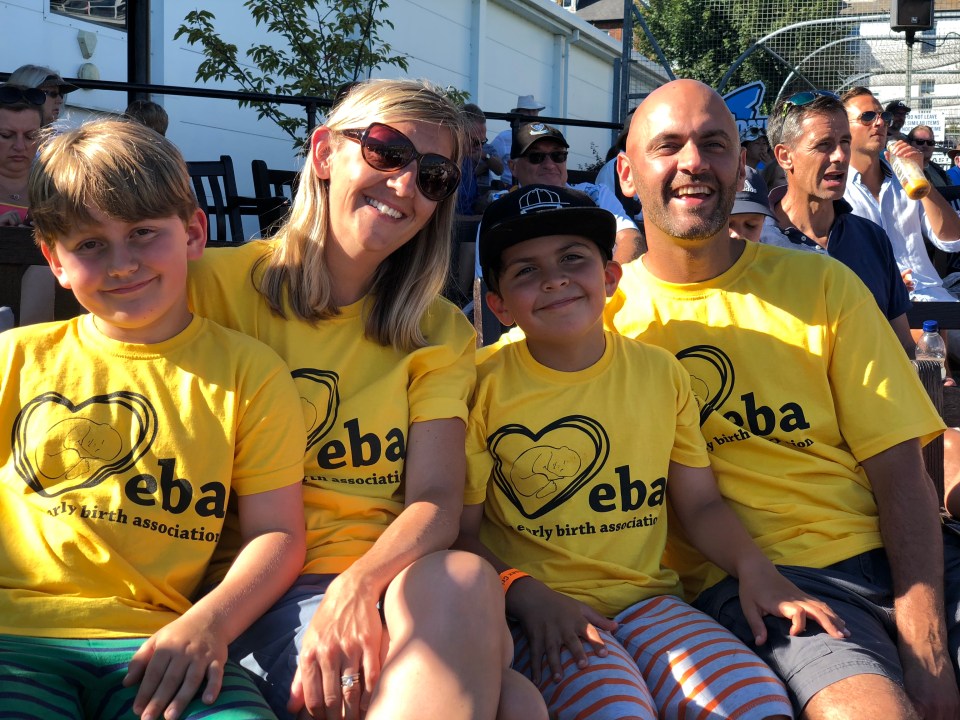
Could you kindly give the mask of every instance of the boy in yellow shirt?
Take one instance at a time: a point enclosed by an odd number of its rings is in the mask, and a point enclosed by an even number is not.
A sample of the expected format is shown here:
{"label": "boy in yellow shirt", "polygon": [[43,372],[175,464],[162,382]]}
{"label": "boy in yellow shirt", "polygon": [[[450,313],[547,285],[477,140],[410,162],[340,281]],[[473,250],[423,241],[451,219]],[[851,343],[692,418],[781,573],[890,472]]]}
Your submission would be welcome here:
{"label": "boy in yellow shirt", "polygon": [[[61,135],[43,149],[31,176],[29,192],[36,236],[56,278],[90,313],[68,321],[14,329],[0,335],[0,690],[5,710],[22,717],[117,718],[137,715],[143,720],[184,717],[265,718],[274,717],[243,670],[227,661],[227,645],[281,595],[298,574],[305,552],[300,484],[305,433],[298,395],[287,368],[271,350],[250,338],[190,314],[187,303],[187,263],[201,255],[207,237],[205,216],[197,207],[182,158],[174,146],[148,128],[132,122],[101,121]],[[236,495],[243,548],[222,583],[199,601],[192,602],[221,533],[230,493]]]}
{"label": "boy in yellow shirt", "polygon": [[741,601],[760,644],[767,638],[761,616],[771,613],[792,619],[793,632],[802,632],[810,618],[839,638],[844,626],[826,605],[812,600],[783,578],[758,549],[718,493],[699,426],[699,411],[686,370],[667,352],[603,330],[602,314],[606,298],[615,291],[622,271],[612,257],[615,221],[580,192],[535,184],[494,202],[485,212],[479,235],[479,254],[491,309],[505,325],[517,323],[525,337],[498,350],[481,364],[467,434],[468,478],[460,544],[486,557],[500,571],[516,645],[514,667],[532,679],[542,691],[552,717],[635,718],[718,717],[768,718],[793,716],[784,688],[767,666],[719,624],[681,601],[679,577],[661,563],[667,535],[667,502],[691,541],[716,563],[741,580]]}

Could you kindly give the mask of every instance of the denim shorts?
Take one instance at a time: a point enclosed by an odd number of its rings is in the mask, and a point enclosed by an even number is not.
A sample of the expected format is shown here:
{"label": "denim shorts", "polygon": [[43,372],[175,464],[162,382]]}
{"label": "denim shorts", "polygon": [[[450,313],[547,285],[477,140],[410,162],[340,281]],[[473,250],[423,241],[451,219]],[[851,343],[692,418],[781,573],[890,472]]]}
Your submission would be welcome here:
{"label": "denim shorts", "polygon": [[[764,618],[769,637],[764,646],[755,646],[739,602],[737,581],[729,577],[703,592],[692,604],[718,620],[760,655],[786,683],[797,715],[816,693],[833,683],[858,674],[879,674],[902,686],[903,676],[897,648],[892,577],[885,551],[876,549],[820,569],[778,565],[779,571],[805,592],[827,603],[844,621],[851,634],[848,639],[836,639],[814,626],[798,636],[789,636],[790,621],[770,616]],[[960,683],[960,528],[960,523],[946,517],[943,523],[945,612],[951,661]]]}

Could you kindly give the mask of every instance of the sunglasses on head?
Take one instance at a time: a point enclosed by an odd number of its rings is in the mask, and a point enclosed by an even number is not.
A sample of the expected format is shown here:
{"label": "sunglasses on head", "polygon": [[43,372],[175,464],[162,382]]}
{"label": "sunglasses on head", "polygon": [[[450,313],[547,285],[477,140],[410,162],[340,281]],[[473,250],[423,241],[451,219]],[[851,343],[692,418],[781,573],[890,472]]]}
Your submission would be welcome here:
{"label": "sunglasses on head", "polygon": [[43,91],[36,88],[22,88],[15,86],[5,85],[0,87],[0,104],[14,104],[23,102],[34,105],[44,105],[46,97]]}
{"label": "sunglasses on head", "polygon": [[933,147],[937,144],[935,140],[928,140],[916,138],[912,138],[910,141],[912,145],[921,146]]}
{"label": "sunglasses on head", "polygon": [[882,112],[872,111],[865,111],[855,118],[853,118],[863,125],[868,126],[875,124],[879,117],[886,126],[890,126],[893,118],[893,113],[886,111]]}
{"label": "sunglasses on head", "polygon": [[540,165],[548,156],[554,164],[562,164],[566,162],[568,157],[568,151],[564,150],[545,152],[529,152],[521,157],[534,165]]}
{"label": "sunglasses on head", "polygon": [[791,108],[803,107],[812,103],[820,97],[825,97],[840,101],[840,97],[836,94],[832,92],[823,90],[811,90],[796,93],[786,100],[785,100],[782,112],[785,117]]}
{"label": "sunglasses on head", "polygon": [[411,140],[398,130],[382,123],[373,123],[365,129],[349,129],[337,131],[343,136],[360,144],[363,158],[371,168],[384,172],[388,172],[402,169],[416,159],[417,163],[416,185],[427,199],[438,202],[450,196],[457,189],[460,179],[460,170],[450,159],[438,154],[423,154],[418,152]]}

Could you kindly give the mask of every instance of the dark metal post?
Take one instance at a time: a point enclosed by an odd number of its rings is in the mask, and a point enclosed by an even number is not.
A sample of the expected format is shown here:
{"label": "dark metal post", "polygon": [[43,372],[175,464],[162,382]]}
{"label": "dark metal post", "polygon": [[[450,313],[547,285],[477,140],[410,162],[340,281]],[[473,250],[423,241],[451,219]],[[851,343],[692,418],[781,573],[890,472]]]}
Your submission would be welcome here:
{"label": "dark metal post", "polygon": [[[150,29],[149,25],[150,7],[150,0],[130,0],[127,4],[127,44],[128,82],[136,84],[150,84]],[[145,99],[149,96],[145,93],[130,90],[128,94],[128,103],[138,99]]]}

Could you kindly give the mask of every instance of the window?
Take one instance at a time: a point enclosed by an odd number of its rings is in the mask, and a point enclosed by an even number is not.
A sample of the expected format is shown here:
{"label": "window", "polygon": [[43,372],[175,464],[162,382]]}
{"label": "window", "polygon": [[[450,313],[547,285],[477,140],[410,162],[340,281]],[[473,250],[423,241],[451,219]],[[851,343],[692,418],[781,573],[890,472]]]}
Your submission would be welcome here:
{"label": "window", "polygon": [[931,79],[921,79],[919,82],[919,88],[918,109],[923,110],[931,110],[935,86],[935,80]]}
{"label": "window", "polygon": [[127,30],[126,11],[126,0],[50,0],[49,6],[51,13],[123,30]]}

